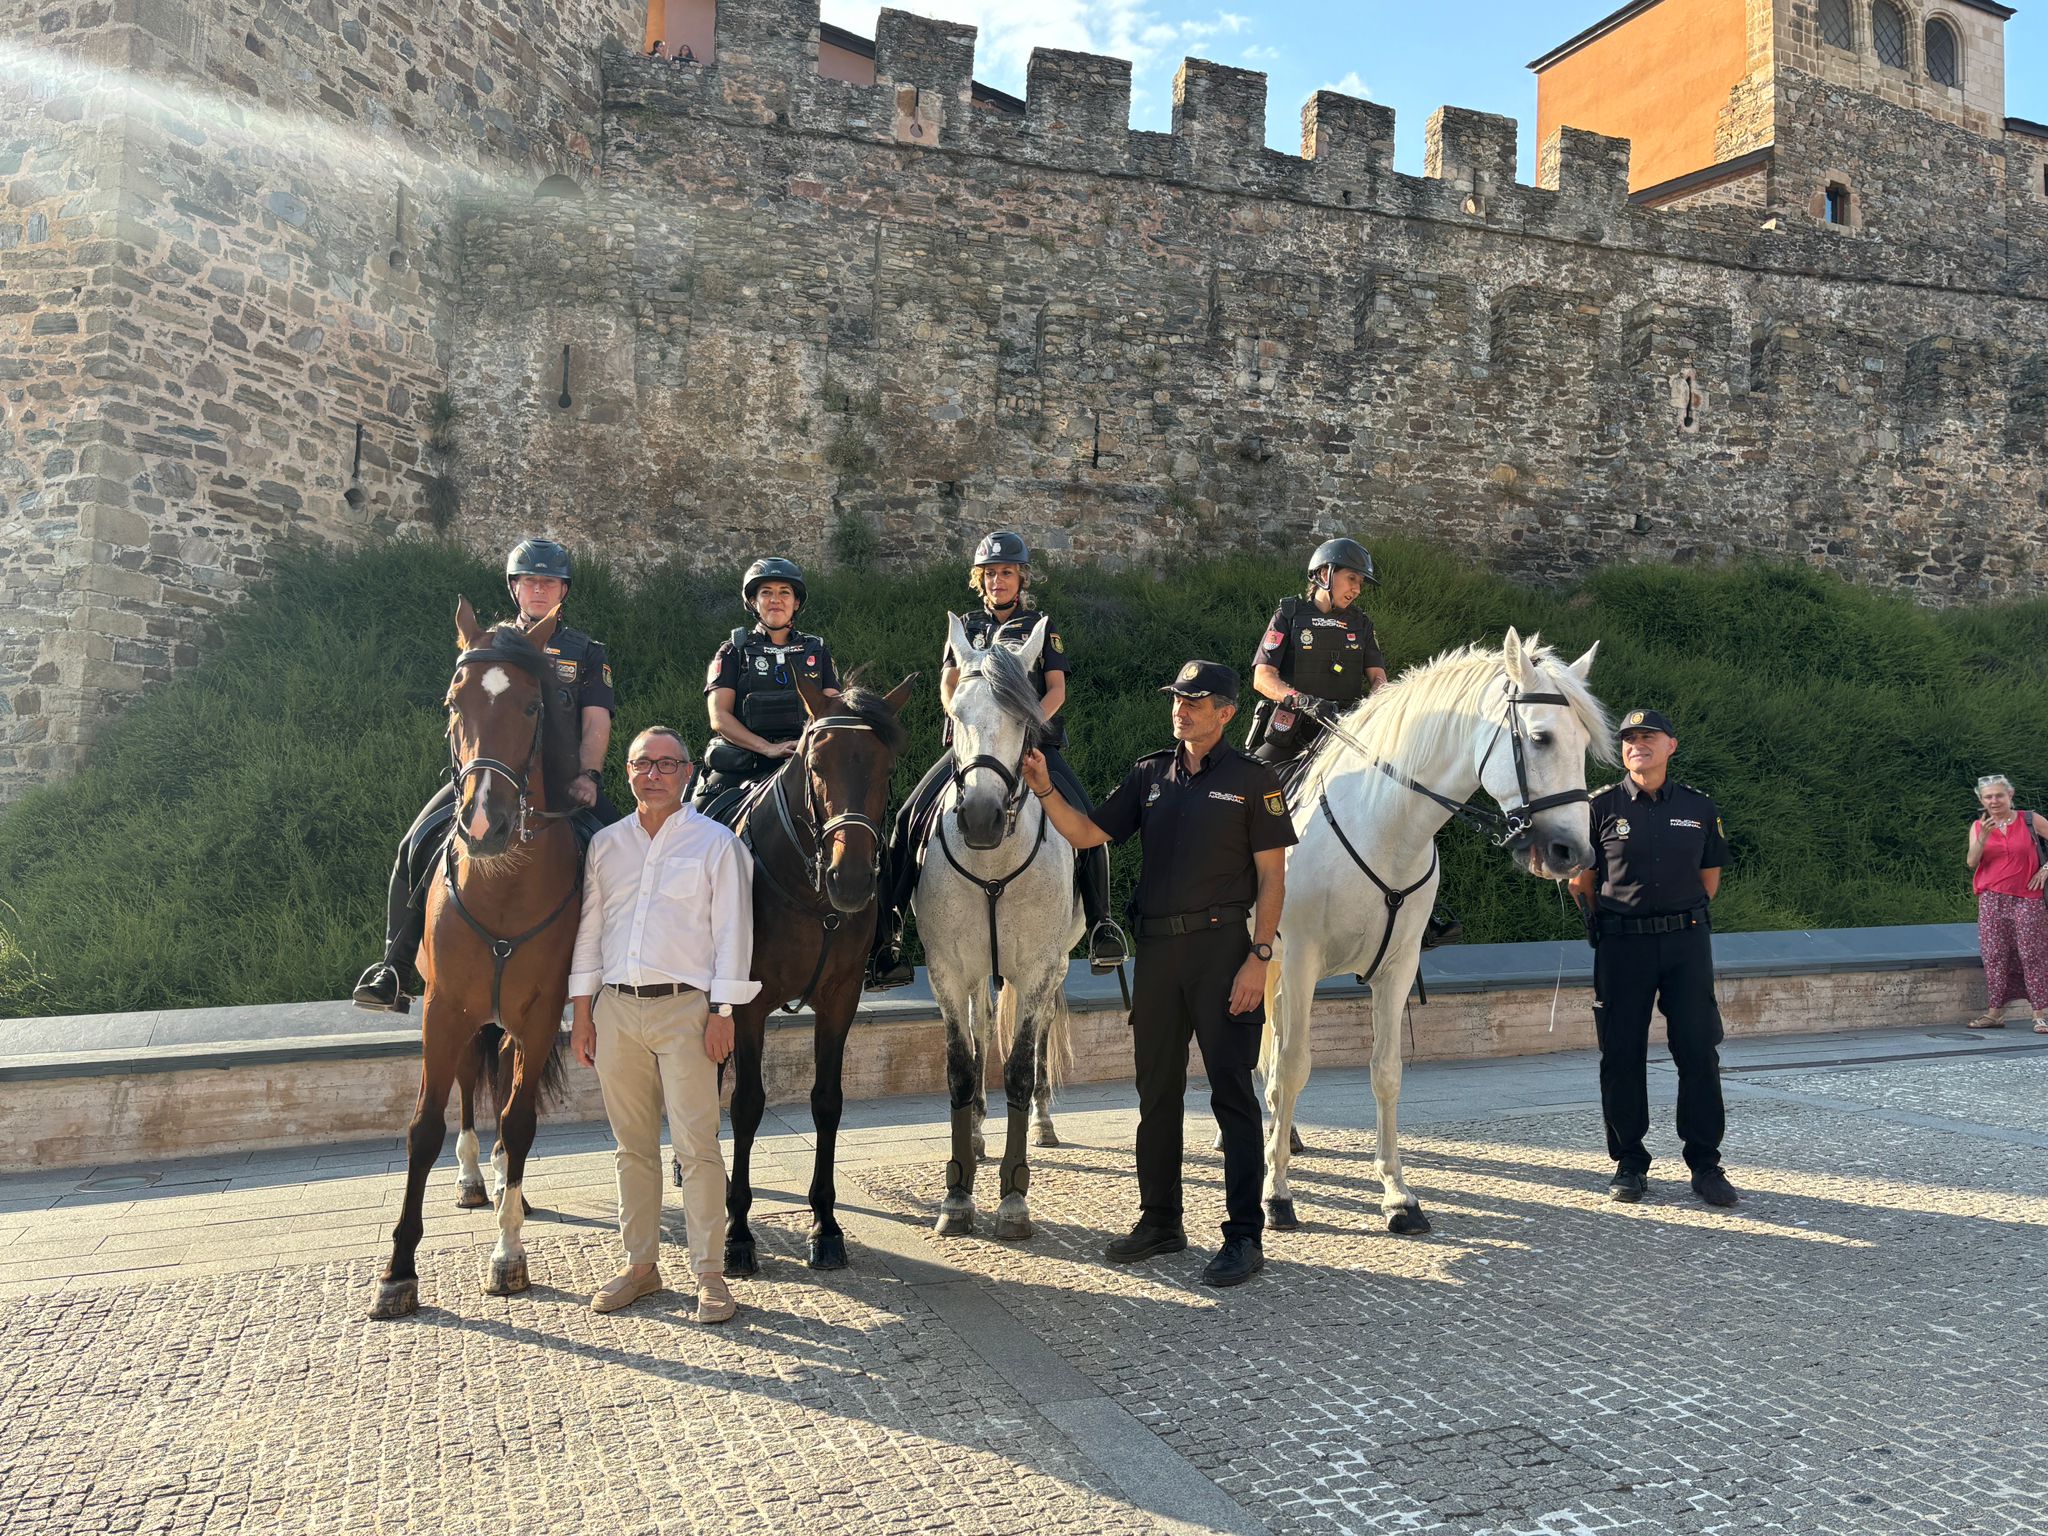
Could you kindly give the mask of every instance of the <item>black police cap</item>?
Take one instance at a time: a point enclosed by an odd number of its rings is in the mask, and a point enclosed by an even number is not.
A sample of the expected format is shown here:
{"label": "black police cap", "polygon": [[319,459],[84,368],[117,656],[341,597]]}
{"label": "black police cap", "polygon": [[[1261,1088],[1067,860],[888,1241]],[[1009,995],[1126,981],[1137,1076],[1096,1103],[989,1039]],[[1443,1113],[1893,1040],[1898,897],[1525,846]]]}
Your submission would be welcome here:
{"label": "black police cap", "polygon": [[1623,718],[1618,727],[1618,733],[1623,734],[1633,730],[1649,730],[1661,732],[1675,738],[1676,732],[1667,717],[1656,709],[1634,709]]}
{"label": "black police cap", "polygon": [[1188,698],[1215,697],[1222,701],[1235,704],[1241,682],[1238,673],[1226,664],[1203,660],[1191,660],[1182,667],[1173,681],[1159,690]]}

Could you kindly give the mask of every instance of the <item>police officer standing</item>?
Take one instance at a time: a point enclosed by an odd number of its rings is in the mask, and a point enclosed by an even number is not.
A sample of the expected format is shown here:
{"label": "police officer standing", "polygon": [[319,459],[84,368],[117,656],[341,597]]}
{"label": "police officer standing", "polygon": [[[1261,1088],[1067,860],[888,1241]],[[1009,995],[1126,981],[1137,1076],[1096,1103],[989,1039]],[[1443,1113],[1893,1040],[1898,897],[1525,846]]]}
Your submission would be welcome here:
{"label": "police officer standing", "polygon": [[1595,793],[1591,799],[1595,864],[1570,882],[1595,948],[1594,985],[1602,1102],[1610,1154],[1617,1163],[1608,1196],[1632,1204],[1648,1193],[1646,1053],[1653,1002],[1662,1010],[1678,1079],[1676,1123],[1695,1193],[1710,1205],[1733,1206],[1739,1198],[1719,1163],[1725,1120],[1716,1049],[1724,1034],[1715,996],[1709,904],[1717,893],[1728,850],[1714,801],[1669,776],[1669,762],[1679,743],[1668,719],[1655,709],[1638,709],[1625,716],[1619,734],[1627,778]]}
{"label": "police officer standing", "polygon": [[762,777],[794,752],[807,718],[796,684],[799,679],[829,696],[838,696],[838,682],[833,659],[823,638],[794,630],[794,621],[808,597],[802,568],[788,558],[770,557],[755,560],[743,575],[742,602],[756,620],[751,628],[735,628],[709,664],[704,688],[712,737],[705,754],[705,770],[694,800],[701,811],[726,790]]}
{"label": "police officer standing", "polygon": [[[401,841],[387,889],[387,934],[384,957],[367,968],[352,991],[355,1005],[372,1010],[407,1012],[411,1003],[404,990],[403,970],[414,964],[423,935],[426,880],[456,809],[456,787],[450,782],[429,800]],[[578,809],[577,830],[585,842],[600,827],[619,820],[619,814],[602,791],[602,768],[608,748],[615,708],[611,671],[603,644],[559,621],[545,650],[559,686],[574,691],[580,728],[579,775],[565,790],[566,798]],[[521,629],[530,629],[566,601],[574,578],[571,557],[563,545],[547,539],[529,538],[517,545],[506,558],[505,577]]]}
{"label": "police officer standing", "polygon": [[1284,900],[1285,848],[1297,840],[1276,774],[1221,738],[1236,711],[1239,676],[1218,662],[1190,661],[1162,691],[1170,693],[1174,748],[1141,757],[1103,805],[1084,815],[1056,792],[1043,754],[1027,752],[1022,773],[1060,833],[1079,850],[1140,835],[1144,863],[1134,902],[1137,950],[1131,1019],[1140,1117],[1135,1144],[1142,1210],[1134,1230],[1106,1246],[1109,1259],[1123,1264],[1186,1249],[1182,1204],[1182,1131],[1190,1035],[1200,1044],[1224,1151],[1226,1210],[1222,1247],[1203,1270],[1205,1284],[1238,1285],[1262,1269],[1262,1117],[1251,1079],[1262,1031],[1266,977]]}

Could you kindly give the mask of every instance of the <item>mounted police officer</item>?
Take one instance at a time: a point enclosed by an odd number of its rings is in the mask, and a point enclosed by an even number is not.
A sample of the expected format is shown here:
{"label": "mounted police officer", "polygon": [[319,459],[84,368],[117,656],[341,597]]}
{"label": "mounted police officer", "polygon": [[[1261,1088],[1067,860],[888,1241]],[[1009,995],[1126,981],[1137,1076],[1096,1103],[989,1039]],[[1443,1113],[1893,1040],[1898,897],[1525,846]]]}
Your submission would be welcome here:
{"label": "mounted police officer", "polygon": [[[1021,649],[1041,627],[1045,633],[1031,677],[1052,730],[1038,743],[1066,800],[1085,812],[1092,804],[1060,752],[1067,739],[1060,712],[1066,700],[1070,662],[1056,627],[1029,595],[1031,553],[1027,542],[1016,532],[1002,531],[983,537],[975,551],[968,584],[981,599],[981,608],[961,617],[969,641],[983,649],[996,642]],[[883,910],[879,917],[868,986],[877,990],[909,984],[914,978],[912,968],[902,960],[903,912],[916,886],[920,853],[951,775],[951,757],[943,755],[927,772],[898,811],[889,851]],[[1115,970],[1128,956],[1124,937],[1109,913],[1109,867],[1106,848],[1084,849],[1076,859],[1076,879],[1088,929],[1087,946],[1091,967],[1100,974]],[[962,661],[951,653],[950,642],[941,667],[941,703],[949,709]],[[949,720],[945,741],[952,742]]]}
{"label": "mounted police officer", "polygon": [[[403,971],[414,963],[423,934],[426,885],[454,815],[457,797],[453,784],[444,784],[418,815],[402,841],[391,874],[387,897],[387,932],[384,957],[366,969],[353,991],[354,1003],[367,1009],[406,1012],[411,1004],[404,990]],[[579,774],[566,789],[583,840],[619,817],[602,790],[602,767],[608,749],[615,706],[611,672],[602,643],[559,621],[545,651],[561,685],[574,690],[580,729]],[[507,557],[504,576],[522,629],[529,629],[565,603],[574,577],[571,557],[562,544],[531,537],[518,544]]]}
{"label": "mounted police officer", "polygon": [[694,801],[704,811],[728,791],[761,778],[795,752],[807,719],[798,688],[799,679],[829,696],[838,696],[839,686],[833,659],[823,639],[794,629],[795,619],[808,598],[804,574],[796,562],[779,556],[756,559],[745,571],[742,587],[743,604],[755,620],[751,628],[736,627],[711,661],[704,684],[712,736],[704,757],[705,770]]}
{"label": "mounted police officer", "polygon": [[[1301,758],[1319,744],[1325,728],[1389,679],[1370,617],[1356,606],[1367,585],[1378,587],[1372,555],[1354,539],[1339,537],[1323,541],[1309,558],[1307,592],[1280,601],[1253,656],[1253,688],[1260,698],[1246,739],[1246,751],[1259,760],[1277,767]],[[1445,912],[1433,913],[1424,940],[1425,949],[1457,940],[1463,925]]]}

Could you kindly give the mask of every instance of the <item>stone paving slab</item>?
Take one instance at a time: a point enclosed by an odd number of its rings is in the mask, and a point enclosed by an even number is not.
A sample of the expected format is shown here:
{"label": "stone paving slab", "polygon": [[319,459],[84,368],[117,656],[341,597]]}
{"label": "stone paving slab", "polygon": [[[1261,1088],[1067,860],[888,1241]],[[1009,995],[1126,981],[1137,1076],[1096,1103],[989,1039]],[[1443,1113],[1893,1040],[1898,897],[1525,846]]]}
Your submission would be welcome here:
{"label": "stone paving slab", "polygon": [[1747,1197],[1729,1214],[1693,1202],[1672,1159],[1668,1066],[1656,1071],[1655,1199],[1635,1209],[1609,1206],[1586,1056],[1415,1070],[1406,1163],[1437,1230],[1422,1240],[1380,1234],[1364,1073],[1320,1073],[1303,1099],[1310,1150],[1295,1166],[1304,1231],[1270,1236],[1267,1274],[1227,1294],[1196,1283],[1220,1213],[1220,1165],[1189,1115],[1189,1252],[1125,1270],[1100,1261],[1100,1242],[1132,1218],[1129,1089],[1080,1089],[1060,1102],[1061,1147],[1036,1154],[1030,1241],[932,1235],[943,1154],[929,1106],[861,1106],[870,1137],[839,1173],[853,1267],[824,1277],[802,1267],[806,1138],[785,1129],[762,1146],[756,1223],[765,1265],[732,1326],[698,1328],[673,1292],[606,1319],[584,1304],[617,1262],[607,1150],[591,1127],[552,1127],[534,1172],[533,1293],[494,1300],[475,1288],[496,1218],[453,1210],[450,1166],[433,1183],[419,1319],[376,1325],[362,1317],[398,1198],[389,1146],[1,1180],[0,1313],[0,1531],[15,1533],[468,1531],[1189,1531],[1513,1533],[2032,1532],[2048,1528],[2048,1442],[2037,1430],[2048,1346],[2048,1141],[2033,1130],[2048,1091],[2048,1050],[1986,1050],[1899,1033],[1730,1050],[1730,1168]]}

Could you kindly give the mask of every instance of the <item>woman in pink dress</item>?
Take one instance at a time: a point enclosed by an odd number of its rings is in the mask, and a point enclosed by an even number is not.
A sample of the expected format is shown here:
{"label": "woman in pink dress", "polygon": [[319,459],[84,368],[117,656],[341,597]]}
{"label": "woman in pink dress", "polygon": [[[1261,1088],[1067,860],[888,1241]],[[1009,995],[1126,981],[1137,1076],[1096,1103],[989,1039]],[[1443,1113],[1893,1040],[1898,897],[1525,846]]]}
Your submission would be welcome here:
{"label": "woman in pink dress", "polygon": [[2023,990],[2031,1006],[2035,1033],[2048,1034],[2048,941],[2048,909],[2044,909],[2043,887],[2048,884],[2048,866],[2041,862],[2034,834],[2048,835],[2048,818],[2014,807],[2012,783],[2002,775],[1988,775],[1978,780],[1978,793],[1984,814],[1970,826],[1966,856],[1979,904],[1979,938],[1987,991],[1987,1012],[1969,1023],[1972,1029],[2003,1029],[2005,1006]]}

